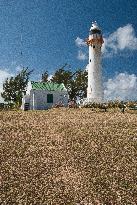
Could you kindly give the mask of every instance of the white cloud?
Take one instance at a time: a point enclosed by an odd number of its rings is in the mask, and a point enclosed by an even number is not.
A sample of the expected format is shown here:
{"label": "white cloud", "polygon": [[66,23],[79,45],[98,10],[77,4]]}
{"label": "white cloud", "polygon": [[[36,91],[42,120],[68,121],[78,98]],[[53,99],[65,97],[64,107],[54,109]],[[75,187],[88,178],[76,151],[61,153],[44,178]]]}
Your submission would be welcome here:
{"label": "white cloud", "polygon": [[85,60],[89,57],[87,57],[86,49],[85,51],[86,44],[84,40],[78,37],[77,37],[75,41],[76,46],[81,49],[79,50],[78,51],[77,59],[81,60]]}
{"label": "white cloud", "polygon": [[[132,51],[133,50],[137,50],[137,38],[135,34],[135,31],[132,25],[130,24],[125,25],[127,26],[120,27],[115,31],[108,36],[109,37],[103,37],[104,43],[102,46],[102,51],[104,55],[104,57],[111,57],[114,55],[112,54],[116,54],[120,51],[128,50]],[[84,40],[79,37],[77,37],[75,41],[77,47],[81,48],[81,49],[86,47],[86,44]],[[81,51],[78,51],[78,56],[84,56],[79,54],[81,54]],[[88,58],[80,57],[80,58],[77,59],[81,59],[82,58],[83,61],[83,58],[85,59],[84,60]]]}
{"label": "white cloud", "polygon": [[89,65],[88,63],[85,69],[85,71],[89,72],[88,71]]}
{"label": "white cloud", "polygon": [[86,53],[81,50],[80,51],[79,49],[77,58],[80,60],[86,60],[88,58]]}
{"label": "white cloud", "polygon": [[10,74],[8,70],[4,69],[0,69],[0,102],[3,102],[3,98],[1,97],[1,93],[3,90],[3,82],[4,82],[6,78],[10,77],[12,75],[11,72]]}
{"label": "white cloud", "polygon": [[129,50],[137,50],[137,38],[136,38],[134,29],[132,25],[131,24],[127,24],[126,26],[118,28],[116,31],[111,34],[106,38],[104,38],[104,43],[102,49],[102,50],[106,57],[111,56],[109,55],[115,54],[119,51],[122,51],[126,49]]}
{"label": "white cloud", "polygon": [[52,74],[48,76],[48,80],[50,81],[52,79],[53,75]]}
{"label": "white cloud", "polygon": [[117,100],[115,99],[122,100],[137,100],[137,76],[135,74],[131,74],[131,75],[127,73],[120,73],[113,78],[108,80],[105,84],[105,88],[104,93],[105,99],[112,100]]}
{"label": "white cloud", "polygon": [[75,41],[76,45],[76,46],[81,47],[86,46],[86,44],[84,40],[78,37],[77,37]]}

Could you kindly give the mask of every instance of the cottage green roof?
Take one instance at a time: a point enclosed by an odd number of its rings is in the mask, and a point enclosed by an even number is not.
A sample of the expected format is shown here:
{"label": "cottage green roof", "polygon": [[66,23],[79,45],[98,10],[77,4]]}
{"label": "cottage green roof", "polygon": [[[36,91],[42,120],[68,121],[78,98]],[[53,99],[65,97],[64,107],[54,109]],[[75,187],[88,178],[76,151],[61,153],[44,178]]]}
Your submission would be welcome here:
{"label": "cottage green roof", "polygon": [[31,81],[32,89],[36,90],[40,90],[55,91],[66,91],[66,89],[63,83],[61,84],[59,84],[51,82],[37,82]]}

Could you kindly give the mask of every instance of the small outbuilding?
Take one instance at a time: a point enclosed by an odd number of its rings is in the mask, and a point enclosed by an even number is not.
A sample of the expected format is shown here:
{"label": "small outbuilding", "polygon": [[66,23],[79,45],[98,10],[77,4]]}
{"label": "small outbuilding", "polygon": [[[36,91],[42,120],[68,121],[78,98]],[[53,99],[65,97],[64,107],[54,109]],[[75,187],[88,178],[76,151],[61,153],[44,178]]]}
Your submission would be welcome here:
{"label": "small outbuilding", "polygon": [[24,110],[45,110],[50,108],[56,105],[57,104],[62,104],[66,107],[68,104],[68,93],[63,83],[61,84],[54,83],[50,82],[38,82],[30,81],[27,86],[26,93],[27,94],[23,96],[22,100],[22,104],[21,108]]}

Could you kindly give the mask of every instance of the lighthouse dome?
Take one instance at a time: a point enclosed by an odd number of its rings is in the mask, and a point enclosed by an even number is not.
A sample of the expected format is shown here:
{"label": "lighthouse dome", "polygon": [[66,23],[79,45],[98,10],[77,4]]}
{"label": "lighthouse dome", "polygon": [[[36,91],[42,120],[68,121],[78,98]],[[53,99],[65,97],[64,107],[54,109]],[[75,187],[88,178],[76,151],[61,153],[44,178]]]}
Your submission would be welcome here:
{"label": "lighthouse dome", "polygon": [[91,23],[93,24],[92,25],[90,29],[90,32],[95,33],[101,33],[101,30],[98,25],[96,21]]}

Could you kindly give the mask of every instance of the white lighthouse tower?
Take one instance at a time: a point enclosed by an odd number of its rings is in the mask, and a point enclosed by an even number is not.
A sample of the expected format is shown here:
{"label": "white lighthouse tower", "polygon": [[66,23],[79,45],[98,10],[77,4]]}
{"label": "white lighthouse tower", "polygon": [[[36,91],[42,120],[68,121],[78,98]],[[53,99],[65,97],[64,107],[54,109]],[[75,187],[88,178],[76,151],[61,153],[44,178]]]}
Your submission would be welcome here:
{"label": "white lighthouse tower", "polygon": [[89,47],[89,56],[88,75],[88,80],[87,97],[87,101],[90,102],[102,102],[103,100],[103,89],[102,80],[101,61],[101,49],[103,42],[102,33],[101,35],[101,30],[98,26],[96,22],[93,22],[91,28],[90,27],[89,37],[86,42]]}

